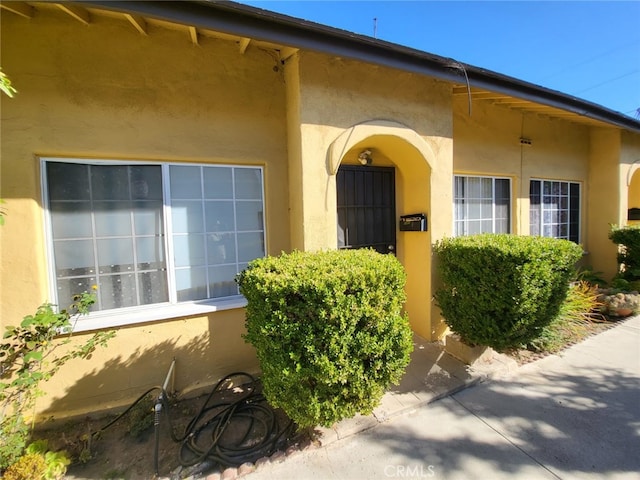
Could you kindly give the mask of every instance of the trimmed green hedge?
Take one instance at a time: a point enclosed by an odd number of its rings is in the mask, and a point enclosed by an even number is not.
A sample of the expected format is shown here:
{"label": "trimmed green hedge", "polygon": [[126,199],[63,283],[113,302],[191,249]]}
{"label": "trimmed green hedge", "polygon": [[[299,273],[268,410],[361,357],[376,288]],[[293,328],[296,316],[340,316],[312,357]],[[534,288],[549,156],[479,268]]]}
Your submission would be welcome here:
{"label": "trimmed green hedge", "polygon": [[617,260],[620,265],[619,277],[631,282],[632,281],[640,280],[640,226],[636,225],[622,227],[613,227],[608,236],[613,242],[621,247],[617,256]]}
{"label": "trimmed green hedge", "polygon": [[253,260],[238,277],[241,292],[248,300],[246,315],[246,340],[256,348],[261,368],[264,393],[271,405],[282,408],[300,427],[327,426],[358,413],[369,414],[379,402],[384,392],[390,385],[399,381],[409,360],[412,349],[412,333],[406,317],[401,312],[404,301],[405,272],[395,256],[379,254],[371,250],[339,250],[315,253],[298,252]]}
{"label": "trimmed green hedge", "polygon": [[555,318],[567,294],[569,283],[575,274],[575,263],[583,256],[581,247],[569,241],[540,237],[520,236],[505,234],[485,234],[445,239],[436,243],[434,250],[438,257],[438,267],[444,285],[436,291],[435,298],[449,327],[469,344],[487,345],[500,350],[517,346],[528,342],[540,335],[542,329]]}

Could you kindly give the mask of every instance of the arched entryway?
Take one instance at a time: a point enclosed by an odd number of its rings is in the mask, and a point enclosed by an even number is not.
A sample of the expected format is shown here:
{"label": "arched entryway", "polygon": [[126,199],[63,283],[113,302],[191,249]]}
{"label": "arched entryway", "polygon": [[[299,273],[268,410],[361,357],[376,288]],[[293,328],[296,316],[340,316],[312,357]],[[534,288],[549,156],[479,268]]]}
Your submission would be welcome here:
{"label": "arched entryway", "polygon": [[[328,156],[328,170],[336,179],[336,194],[338,198],[336,216],[338,247],[351,247],[347,229],[357,228],[361,232],[362,246],[369,244],[378,250],[394,253],[403,265],[407,274],[406,292],[407,296],[406,308],[413,330],[424,338],[431,339],[436,337],[432,323],[432,298],[431,232],[429,225],[433,210],[431,175],[435,154],[428,141],[413,130],[402,124],[388,121],[372,121],[356,125],[342,132],[331,145]],[[427,218],[427,231],[400,231],[399,226],[399,217],[411,214],[424,214]],[[352,215],[358,216],[356,223],[349,223],[345,212],[350,209]],[[345,205],[344,198],[350,196],[349,200]]]}

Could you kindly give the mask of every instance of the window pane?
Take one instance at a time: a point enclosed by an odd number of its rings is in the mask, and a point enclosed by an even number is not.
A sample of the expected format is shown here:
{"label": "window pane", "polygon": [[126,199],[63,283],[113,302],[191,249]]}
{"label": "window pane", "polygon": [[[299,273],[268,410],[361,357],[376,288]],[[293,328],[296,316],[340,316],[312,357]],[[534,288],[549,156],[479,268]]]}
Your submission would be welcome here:
{"label": "window pane", "polygon": [[208,256],[207,263],[210,265],[230,263],[235,263],[237,261],[236,257],[235,234],[207,234],[207,252]]}
{"label": "window pane", "polygon": [[47,173],[47,183],[49,196],[50,200],[89,200],[90,196],[89,166],[77,164],[68,163],[48,162],[46,167]]}
{"label": "window pane", "polygon": [[[97,285],[96,277],[91,276],[89,277],[84,277],[57,279],[57,286],[58,306],[61,308],[68,308],[73,302],[73,296],[82,292],[91,292],[94,285]],[[93,305],[90,309],[91,311],[99,309],[99,298],[98,301],[98,305]]]}
{"label": "window pane", "polygon": [[475,201],[472,201],[468,202],[468,211],[467,218],[470,219],[480,219],[481,217],[481,206],[479,202]]}
{"label": "window pane", "polygon": [[509,220],[507,219],[499,219],[495,221],[495,233],[509,233]]}
{"label": "window pane", "polygon": [[131,238],[101,239],[97,240],[98,260],[99,270],[99,274],[119,272],[128,272],[134,270],[134,265],[133,242]]}
{"label": "window pane", "polygon": [[492,185],[493,183],[491,178],[485,178],[481,179],[481,198],[486,199],[491,199],[493,195],[493,187]]}
{"label": "window pane", "polygon": [[112,165],[108,166],[96,165],[90,165],[92,192],[92,198],[95,200],[130,200],[129,177],[129,167]]}
{"label": "window pane", "polygon": [[159,236],[163,234],[164,229],[163,225],[162,206],[162,201],[154,202],[156,201],[142,202],[133,202],[133,212],[135,235],[150,235]]}
{"label": "window pane", "polygon": [[200,300],[207,298],[206,272],[205,268],[189,268],[187,269],[181,269],[177,270],[175,275],[176,281],[177,297],[178,301]]}
{"label": "window pane", "polygon": [[[491,219],[493,215],[493,208],[492,201],[490,200],[482,200],[481,203],[481,218],[484,219]],[[489,232],[491,231],[490,229]]]}
{"label": "window pane", "polygon": [[263,213],[262,202],[236,202],[237,230],[240,231],[262,230],[263,226]]}
{"label": "window pane", "polygon": [[463,220],[464,218],[464,211],[465,205],[463,200],[456,200],[454,203],[454,219],[457,220]]}
{"label": "window pane", "polygon": [[236,194],[235,192],[236,199],[262,199],[262,173],[260,169],[252,168],[237,168],[235,171],[235,186]]}
{"label": "window pane", "polygon": [[137,264],[137,269],[142,270],[154,270],[163,269],[165,264],[164,257],[164,243],[162,237],[140,237],[135,239],[136,256]]}
{"label": "window pane", "polygon": [[169,298],[168,293],[167,277],[164,271],[146,272],[138,274],[138,287],[140,294],[140,305],[147,305],[157,303],[167,302]]}
{"label": "window pane", "polygon": [[102,309],[109,309],[129,307],[137,305],[135,278],[134,274],[130,273],[122,275],[113,275],[101,276],[99,281],[98,290]]}
{"label": "window pane", "polygon": [[530,204],[533,205],[538,205],[540,204],[541,196],[540,189],[541,191],[541,182],[532,180],[530,183]]}
{"label": "window pane", "polygon": [[87,237],[91,237],[92,231],[90,204],[86,202],[52,202],[50,209],[53,237],[57,239]]}
{"label": "window pane", "polygon": [[93,203],[96,232],[96,236],[130,236],[132,233],[131,216],[131,206],[130,202],[99,202],[97,201]]}
{"label": "window pane", "polygon": [[480,221],[473,220],[468,222],[468,228],[467,233],[468,235],[472,235],[481,233],[481,225]]}
{"label": "window pane", "polygon": [[170,181],[171,197],[174,199],[198,199],[202,198],[201,178],[201,168],[197,166],[172,166],[170,168]]}
{"label": "window pane", "polygon": [[472,177],[467,179],[467,183],[468,191],[467,198],[479,198],[481,195],[481,178]]}
{"label": "window pane", "polygon": [[204,235],[200,234],[201,235],[177,235],[173,237],[175,265],[178,267],[187,266],[198,266],[205,265],[205,254]]}
{"label": "window pane", "polygon": [[454,197],[457,198],[463,198],[465,193],[464,185],[465,183],[465,177],[456,176],[454,179]]}
{"label": "window pane", "polygon": [[93,247],[93,242],[90,240],[73,240],[69,241],[54,242],[54,253],[56,268],[56,275],[60,277],[87,275],[95,274],[95,263]]}
{"label": "window pane", "polygon": [[162,169],[155,165],[141,165],[139,166],[130,166],[131,192],[131,198],[139,200],[163,200],[162,181]]}
{"label": "window pane", "polygon": [[234,205],[232,201],[208,201],[205,203],[206,225],[206,232],[227,232],[235,230],[234,215]]}
{"label": "window pane", "polygon": [[213,267],[209,268],[209,279],[210,295],[213,297],[221,297],[234,295],[238,295],[238,288],[235,281],[236,271],[236,265],[231,266],[227,266]]}
{"label": "window pane", "polygon": [[171,207],[172,223],[173,231],[176,233],[199,233],[203,232],[203,218],[202,203],[199,201],[173,201]]}
{"label": "window pane", "polygon": [[238,260],[241,262],[248,262],[254,259],[265,255],[263,233],[240,233],[237,235],[238,247]]}
{"label": "window pane", "polygon": [[232,168],[228,167],[206,167],[204,170],[204,185],[205,193],[204,197],[207,199],[233,199],[233,191]]}

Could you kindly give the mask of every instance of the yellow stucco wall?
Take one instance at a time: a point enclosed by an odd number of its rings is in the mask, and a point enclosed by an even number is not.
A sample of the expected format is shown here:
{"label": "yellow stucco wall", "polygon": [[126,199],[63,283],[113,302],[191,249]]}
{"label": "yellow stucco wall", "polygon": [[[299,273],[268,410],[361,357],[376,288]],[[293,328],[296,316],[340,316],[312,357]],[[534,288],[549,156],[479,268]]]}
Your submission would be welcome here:
{"label": "yellow stucco wall", "polygon": [[626,205],[623,218],[622,204],[626,204],[626,195],[622,194],[621,174],[622,168],[620,161],[621,155],[620,133],[617,129],[603,128],[592,128],[590,140],[590,171],[588,197],[588,237],[589,265],[593,267],[594,271],[602,272],[605,279],[609,280],[617,273],[617,263],[616,258],[617,248],[608,237],[611,224],[619,225],[622,219],[626,217]]}
{"label": "yellow stucco wall", "polygon": [[[1,192],[8,215],[0,234],[0,317],[3,325],[15,324],[49,298],[38,156],[214,163],[264,166],[268,253],[276,254],[290,249],[287,188],[288,178],[284,74],[274,70],[275,61],[270,53],[254,47],[241,54],[236,42],[202,38],[196,47],[185,33],[148,25],[148,36],[141,36],[127,21],[96,16],[87,28],[59,10],[39,10],[31,20],[2,12],[2,66],[20,93],[12,100],[2,94]],[[51,412],[77,413],[131,400],[149,384],[157,384],[165,375],[172,357],[177,356],[177,383],[181,390],[189,390],[237,369],[258,370],[254,352],[241,338],[244,322],[243,308],[203,316],[121,328],[106,350],[99,351],[90,361],[67,366],[46,387],[48,395],[39,400],[39,409]],[[75,337],[80,341],[87,337],[81,333]]]}
{"label": "yellow stucco wall", "polygon": [[[299,198],[291,198],[292,209],[291,225],[295,232],[293,247],[306,250],[332,249],[337,247],[336,197],[335,180],[336,167],[341,163],[356,163],[357,154],[366,147],[374,151],[374,165],[396,167],[396,217],[410,213],[423,212],[429,216],[429,232],[397,232],[397,255],[407,272],[407,302],[406,307],[413,330],[427,339],[436,338],[441,329],[438,317],[433,314],[432,292],[431,243],[450,232],[452,134],[450,88],[447,84],[409,73],[303,51],[287,62],[286,68],[299,78],[298,82],[287,82],[289,97],[298,101],[289,105],[290,124],[299,126],[290,136],[300,136],[301,151],[290,151],[290,172],[297,171],[300,181]],[[438,205],[438,215],[431,216],[434,203]]]}
{"label": "yellow stucco wall", "polygon": [[[587,185],[589,166],[589,128],[568,122],[520,112],[485,102],[473,101],[470,115],[466,96],[456,96],[454,103],[454,173],[459,174],[488,175],[512,178],[512,233],[529,235],[529,184],[531,179],[544,179],[580,182],[582,186],[582,211],[586,205],[584,192]],[[583,244],[587,244],[585,220],[583,215],[581,237]],[[532,141],[530,147],[519,144],[521,136]]]}

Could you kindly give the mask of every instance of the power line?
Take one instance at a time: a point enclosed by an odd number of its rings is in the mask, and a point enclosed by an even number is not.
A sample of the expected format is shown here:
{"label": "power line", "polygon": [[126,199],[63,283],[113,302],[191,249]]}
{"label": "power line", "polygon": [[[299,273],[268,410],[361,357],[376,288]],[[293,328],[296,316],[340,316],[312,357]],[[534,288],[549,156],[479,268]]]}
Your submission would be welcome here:
{"label": "power line", "polygon": [[634,41],[627,43],[623,45],[612,48],[600,54],[591,57],[587,59],[568,66],[562,69],[544,77],[539,80],[544,81],[566,72],[572,70],[577,67],[584,65],[593,61],[607,56],[616,51],[620,50],[625,49],[631,46],[640,45],[640,41],[634,40]]}
{"label": "power line", "polygon": [[640,70],[638,69],[632,71],[613,78],[607,80],[597,84],[591,86],[585,89],[576,92],[576,96],[577,95],[601,86],[607,84],[625,77],[633,75],[639,72],[640,72]]}

